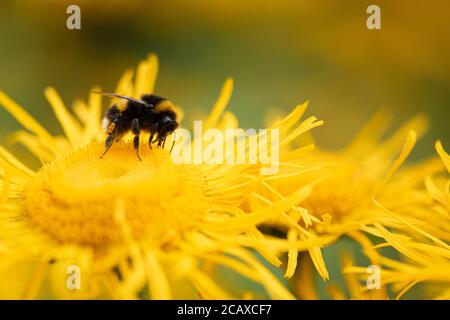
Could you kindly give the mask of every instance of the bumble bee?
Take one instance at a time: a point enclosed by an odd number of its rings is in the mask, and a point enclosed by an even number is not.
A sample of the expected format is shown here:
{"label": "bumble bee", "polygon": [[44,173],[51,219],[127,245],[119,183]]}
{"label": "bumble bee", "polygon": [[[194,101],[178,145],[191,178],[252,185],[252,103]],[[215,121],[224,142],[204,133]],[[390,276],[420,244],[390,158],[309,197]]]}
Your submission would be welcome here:
{"label": "bumble bee", "polygon": [[[107,136],[105,142],[105,149],[103,153],[100,157],[101,159],[106,154],[111,147],[114,141],[118,141],[122,138],[124,134],[130,131],[134,134],[133,145],[139,160],[141,160],[139,153],[139,138],[141,131],[151,133],[148,142],[151,149],[153,143],[157,142],[158,147],[164,147],[167,136],[172,133],[178,127],[177,116],[174,106],[170,101],[162,97],[151,94],[142,95],[140,100],[130,97],[112,93],[100,92],[92,92],[107,96],[111,98],[117,98],[126,100],[126,104],[122,106],[114,104],[105,112],[102,122],[102,126]],[[175,141],[175,139],[170,150],[171,152]]]}

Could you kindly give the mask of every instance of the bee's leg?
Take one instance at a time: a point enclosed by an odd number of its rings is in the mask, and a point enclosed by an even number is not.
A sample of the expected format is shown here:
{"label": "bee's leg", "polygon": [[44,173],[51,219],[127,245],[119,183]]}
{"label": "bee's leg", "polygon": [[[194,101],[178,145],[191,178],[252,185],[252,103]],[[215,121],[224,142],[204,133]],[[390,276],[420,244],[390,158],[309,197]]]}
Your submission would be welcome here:
{"label": "bee's leg", "polygon": [[111,147],[114,141],[114,134],[110,134],[112,135],[108,135],[105,141],[105,149],[101,156],[99,157],[101,158],[105,157],[104,156],[108,151]]}
{"label": "bee's leg", "polygon": [[148,142],[150,149],[152,149],[152,143],[154,142],[153,139],[155,135],[155,132],[151,132],[150,135]]}
{"label": "bee's leg", "polygon": [[164,148],[165,141],[166,137],[164,136],[158,136],[158,148]]}
{"label": "bee's leg", "polygon": [[138,118],[137,120],[136,118],[132,120],[131,125],[131,130],[134,135],[133,144],[137,156],[140,161],[142,160],[140,156],[139,155],[139,142],[140,128]]}
{"label": "bee's leg", "polygon": [[107,137],[105,141],[105,149],[103,153],[100,157],[101,158],[105,157],[104,156],[108,151],[111,147],[114,141],[116,134],[116,126],[114,122],[112,123],[111,123],[107,129]]}
{"label": "bee's leg", "polygon": [[139,135],[135,135],[134,139],[133,140],[134,150],[135,148],[136,154],[137,156],[140,161],[142,161],[142,160],[139,154]]}
{"label": "bee's leg", "polygon": [[152,125],[149,131],[150,131],[150,134],[148,142],[150,149],[152,149],[152,144],[157,141],[157,125],[155,124],[153,125]]}

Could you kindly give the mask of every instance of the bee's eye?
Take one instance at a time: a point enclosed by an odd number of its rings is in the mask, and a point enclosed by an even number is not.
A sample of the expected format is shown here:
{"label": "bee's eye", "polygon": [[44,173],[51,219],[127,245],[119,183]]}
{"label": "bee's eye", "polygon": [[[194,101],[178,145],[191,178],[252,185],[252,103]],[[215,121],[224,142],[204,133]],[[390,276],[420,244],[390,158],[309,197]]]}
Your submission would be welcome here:
{"label": "bee's eye", "polygon": [[154,105],[152,104],[147,104],[146,106],[149,108],[154,108]]}
{"label": "bee's eye", "polygon": [[164,116],[166,117],[162,118],[161,122],[164,126],[165,125],[172,122],[173,121],[172,118],[168,117],[170,116]]}

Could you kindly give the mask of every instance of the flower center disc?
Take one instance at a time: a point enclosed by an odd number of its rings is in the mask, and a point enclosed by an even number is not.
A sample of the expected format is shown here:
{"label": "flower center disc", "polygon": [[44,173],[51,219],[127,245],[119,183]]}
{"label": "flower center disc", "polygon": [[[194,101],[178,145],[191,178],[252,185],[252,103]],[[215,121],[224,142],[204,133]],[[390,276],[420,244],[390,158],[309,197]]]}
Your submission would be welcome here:
{"label": "flower center disc", "polygon": [[66,157],[58,159],[42,168],[24,190],[24,198],[22,204],[23,216],[28,223],[49,235],[58,242],[79,244],[94,247],[103,247],[118,243],[123,239],[123,225],[117,220],[118,202],[122,203],[126,222],[131,229],[133,237],[137,238],[145,236],[156,240],[168,234],[177,233],[193,227],[200,220],[207,209],[207,200],[204,194],[204,179],[199,169],[194,166],[174,164],[169,153],[163,150],[142,146],[140,152],[142,162],[138,159],[130,143],[116,143],[102,160],[98,157],[103,151],[103,146],[95,143],[83,149],[78,150]]}

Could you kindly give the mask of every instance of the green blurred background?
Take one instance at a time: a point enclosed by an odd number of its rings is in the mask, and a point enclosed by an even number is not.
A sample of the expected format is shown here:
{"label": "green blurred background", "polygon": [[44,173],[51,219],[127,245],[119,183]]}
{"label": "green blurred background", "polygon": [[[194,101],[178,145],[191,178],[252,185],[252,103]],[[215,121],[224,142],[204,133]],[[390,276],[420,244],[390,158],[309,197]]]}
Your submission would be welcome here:
{"label": "green blurred background", "polygon": [[[418,145],[413,158],[433,155],[433,142],[440,137],[449,150],[450,62],[450,2],[441,0],[417,1],[356,1],[328,0],[302,1],[274,0],[270,1],[240,0],[216,1],[193,0],[150,1],[130,0],[124,1],[28,0],[2,1],[0,7],[0,88],[25,107],[54,133],[63,133],[42,94],[46,85],[54,85],[68,104],[77,98],[85,98],[92,85],[100,84],[104,90],[112,90],[124,69],[134,66],[151,52],[157,53],[160,60],[160,71],[156,92],[170,98],[187,111],[187,115],[206,113],[213,103],[225,78],[232,75],[235,79],[235,91],[229,108],[239,116],[242,128],[263,126],[265,115],[273,107],[286,111],[308,98],[311,102],[309,112],[326,121],[326,126],[314,131],[321,147],[336,148],[344,146],[378,108],[386,107],[394,113],[399,123],[420,112],[428,114],[432,124],[429,134]],[[354,245],[345,241],[323,252],[332,278],[339,277],[338,251],[344,247]],[[19,124],[4,111],[0,110],[0,143],[8,145],[8,134],[20,128]],[[382,30],[369,31],[366,26],[366,9],[371,3],[381,6]],[[66,28],[66,9],[69,4],[78,4],[81,8],[81,31],[71,31]],[[13,146],[16,152],[24,153],[19,147]]]}
{"label": "green blurred background", "polygon": [[[431,131],[419,145],[414,156],[431,155],[433,141],[440,137],[448,147],[448,124],[450,100],[450,2],[441,0],[423,1],[339,1],[335,0],[297,1],[280,0],[272,1],[206,1],[200,0],[144,1],[134,0],[122,1],[30,0],[4,1],[0,5],[0,87],[46,124],[54,132],[62,132],[42,94],[44,86],[55,85],[67,103],[78,97],[85,97],[92,85],[99,84],[106,90],[111,90],[125,68],[134,66],[150,52],[158,53],[161,66],[156,92],[169,97],[192,114],[207,110],[212,104],[226,75],[236,79],[235,92],[229,109],[238,114],[242,127],[261,126],[267,109],[276,107],[286,110],[307,99],[312,100],[309,112],[326,121],[326,126],[315,131],[320,145],[333,148],[343,146],[378,108],[384,106],[392,110],[400,122],[419,112],[427,113],[432,121]],[[373,31],[366,29],[366,9],[369,4],[379,4],[382,14],[382,30]],[[82,30],[72,31],[66,29],[66,9],[69,4],[78,4],[81,8]],[[1,143],[6,135],[20,126],[1,109]]]}

